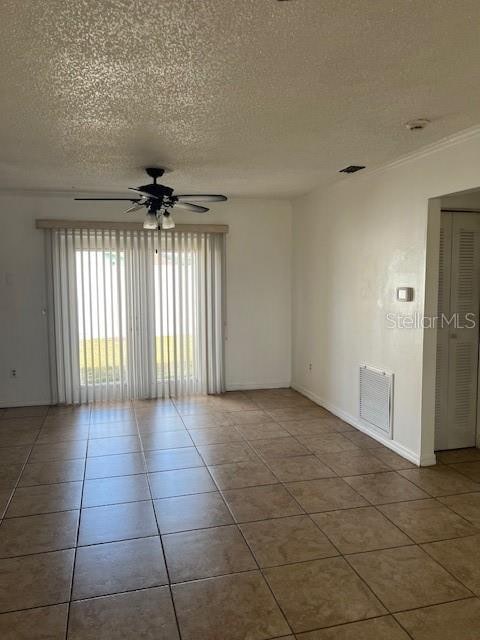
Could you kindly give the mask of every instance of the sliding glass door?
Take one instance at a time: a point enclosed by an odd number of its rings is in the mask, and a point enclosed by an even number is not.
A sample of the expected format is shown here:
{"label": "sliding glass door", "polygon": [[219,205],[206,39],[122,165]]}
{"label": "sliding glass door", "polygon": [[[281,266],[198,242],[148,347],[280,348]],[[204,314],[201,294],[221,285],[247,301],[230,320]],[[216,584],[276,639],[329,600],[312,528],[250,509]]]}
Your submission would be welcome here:
{"label": "sliding glass door", "polygon": [[52,343],[52,375],[57,401],[67,403],[175,396],[223,391],[224,236],[220,234],[177,232],[56,229],[51,231],[49,245],[52,310],[50,314]]}

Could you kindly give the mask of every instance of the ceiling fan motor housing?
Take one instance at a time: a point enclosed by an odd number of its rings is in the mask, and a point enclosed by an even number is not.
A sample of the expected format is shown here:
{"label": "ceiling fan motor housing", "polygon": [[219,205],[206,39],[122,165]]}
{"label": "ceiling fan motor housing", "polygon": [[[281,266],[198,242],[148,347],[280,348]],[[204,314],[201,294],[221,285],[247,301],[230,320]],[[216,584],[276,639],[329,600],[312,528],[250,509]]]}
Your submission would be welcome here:
{"label": "ceiling fan motor housing", "polygon": [[156,181],[156,179],[160,177],[165,173],[165,169],[164,168],[156,167],[147,167],[145,170],[148,175]]}

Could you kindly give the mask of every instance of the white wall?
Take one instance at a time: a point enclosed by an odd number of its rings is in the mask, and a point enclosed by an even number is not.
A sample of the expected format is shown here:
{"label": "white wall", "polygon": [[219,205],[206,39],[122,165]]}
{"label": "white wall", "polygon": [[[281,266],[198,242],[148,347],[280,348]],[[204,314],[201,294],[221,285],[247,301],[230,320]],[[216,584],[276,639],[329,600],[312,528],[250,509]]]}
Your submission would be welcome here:
{"label": "white wall", "polygon": [[[388,312],[410,313],[423,311],[426,299],[428,312],[436,309],[436,287],[438,268],[438,230],[439,204],[430,207],[430,225],[428,199],[445,194],[478,187],[480,183],[480,134],[478,130],[451,140],[381,170],[344,178],[328,189],[311,193],[294,205],[293,310],[293,385],[353,423],[358,422],[358,370],[361,362],[395,372],[394,448],[413,460],[427,464],[433,462],[433,386],[432,366],[435,356],[435,337],[421,329],[388,329],[385,317]],[[415,287],[415,300],[411,303],[397,303],[394,290],[401,285]],[[427,226],[430,233],[429,273],[426,273]],[[425,280],[427,276],[429,288],[425,299]]]}
{"label": "white wall", "polygon": [[461,208],[470,209],[480,209],[480,191],[476,190],[470,192],[448,195],[441,198],[441,206],[444,208],[463,209]]}
{"label": "white wall", "polygon": [[[233,389],[290,385],[291,374],[291,205],[285,201],[239,199],[216,205],[204,219],[191,214],[175,215],[177,222],[204,222],[228,224],[231,228],[227,238],[227,307],[228,337],[226,345],[226,375],[228,388]],[[106,220],[125,219],[120,212],[124,203],[78,203],[63,195],[4,195],[0,195],[0,406],[48,403],[50,398],[46,321],[42,311],[46,306],[45,271],[43,232],[34,228],[35,218],[61,218]],[[12,380],[9,375],[12,368],[17,369],[18,377]],[[129,220],[141,219],[141,214],[130,214]]]}

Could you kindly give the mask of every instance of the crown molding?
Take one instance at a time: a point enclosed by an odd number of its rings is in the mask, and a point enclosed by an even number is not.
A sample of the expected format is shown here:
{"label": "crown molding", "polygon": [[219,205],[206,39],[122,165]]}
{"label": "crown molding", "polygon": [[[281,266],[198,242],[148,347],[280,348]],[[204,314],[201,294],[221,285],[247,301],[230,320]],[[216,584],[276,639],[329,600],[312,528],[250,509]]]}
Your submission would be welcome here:
{"label": "crown molding", "polygon": [[466,141],[480,137],[480,126],[478,125],[445,137],[436,142],[424,146],[416,150],[389,161],[349,176],[345,176],[335,181],[331,186],[337,186],[340,184],[344,184],[347,179],[350,182],[354,180],[361,180],[389,170],[429,156],[448,148],[462,143]]}

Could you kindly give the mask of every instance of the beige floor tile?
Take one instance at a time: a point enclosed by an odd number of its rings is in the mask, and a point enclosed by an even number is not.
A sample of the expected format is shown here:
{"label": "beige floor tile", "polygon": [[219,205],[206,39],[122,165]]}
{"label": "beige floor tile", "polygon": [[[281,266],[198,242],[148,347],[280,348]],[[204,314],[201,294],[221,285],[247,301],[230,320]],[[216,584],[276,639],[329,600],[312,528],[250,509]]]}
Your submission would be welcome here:
{"label": "beige floor tile", "polygon": [[176,431],[178,430],[183,431],[187,429],[180,417],[169,417],[157,419],[158,418],[142,417],[138,416],[138,429],[141,434],[148,433],[156,433]]}
{"label": "beige floor tile", "polygon": [[87,428],[87,436],[88,434],[88,428],[90,421],[90,412],[74,412],[70,413],[48,414],[42,424],[42,430],[61,429],[66,432],[75,431],[77,427],[83,426]]}
{"label": "beige floor tile", "polygon": [[300,456],[294,456],[283,458],[269,459],[268,464],[270,468],[280,481],[285,482],[308,480],[320,478],[334,477],[336,474],[327,466],[320,461],[316,456],[310,455],[304,455]]}
{"label": "beige floor tile", "polygon": [[384,448],[382,444],[378,441],[371,437],[366,434],[356,431],[358,432],[349,433],[345,436],[358,447],[366,449],[379,448]]}
{"label": "beige floor tile", "polygon": [[26,425],[18,425],[18,427],[10,424],[4,427],[1,420],[0,422],[0,447],[7,447],[25,445],[31,445],[35,442],[40,431],[40,427],[33,427]]}
{"label": "beige floor tile", "polygon": [[89,438],[93,439],[126,436],[133,436],[137,435],[137,424],[133,421],[125,421],[123,422],[114,422],[98,423],[90,425]]}
{"label": "beige floor tile", "polygon": [[7,408],[2,416],[2,419],[16,418],[33,417],[46,417],[48,410],[48,405],[41,405],[39,406],[33,406],[17,407]]}
{"label": "beige floor tile", "polygon": [[256,456],[250,446],[244,442],[231,442],[229,443],[208,445],[202,446],[198,446],[198,451],[207,465],[215,465],[224,464],[256,459]]}
{"label": "beige floor tile", "polygon": [[79,509],[81,505],[82,489],[82,482],[78,481],[48,485],[40,485],[28,487],[20,487],[16,489],[6,514],[7,518]]}
{"label": "beige floor tile", "polygon": [[467,492],[480,491],[480,484],[475,483],[453,469],[443,465],[438,465],[435,467],[427,467],[398,471],[401,475],[421,488],[432,496],[441,496]]}
{"label": "beige floor tile", "polygon": [[75,563],[74,577],[72,597],[75,600],[164,585],[168,583],[162,548],[159,536],[101,544],[78,548]]}
{"label": "beige floor tile", "polygon": [[411,546],[365,553],[349,556],[348,560],[357,572],[367,583],[378,597],[391,612],[397,612],[467,597],[472,594],[417,546]]}
{"label": "beige floor tile", "polygon": [[294,438],[290,436],[286,437],[261,439],[251,441],[251,444],[255,451],[263,458],[267,460],[282,458],[293,456],[306,455],[309,453],[308,449],[301,444]]}
{"label": "beige floor tile", "polygon": [[297,640],[409,640],[409,637],[392,616],[383,616],[383,617],[351,623],[320,630],[305,633],[297,636]]}
{"label": "beige floor tile", "polygon": [[475,640],[478,636],[478,631],[480,627],[480,600],[472,598],[423,608],[394,615],[414,640]]}
{"label": "beige floor tile", "polygon": [[344,434],[338,433],[328,433],[316,436],[300,436],[299,439],[307,448],[311,452],[316,454],[335,453],[351,450],[358,451],[359,447],[347,438]]}
{"label": "beige floor tile", "polygon": [[221,412],[210,411],[191,415],[181,413],[183,421],[188,429],[209,428],[224,426],[233,425],[232,414]]}
{"label": "beige floor tile", "polygon": [[85,508],[81,512],[79,536],[78,544],[82,546],[128,539],[153,536],[158,534],[155,517],[151,501],[143,501],[105,506]]}
{"label": "beige floor tile", "polygon": [[440,497],[439,501],[446,505],[455,512],[462,516],[478,528],[480,528],[480,492],[478,493],[473,493],[458,495],[453,495],[445,497]]}
{"label": "beige floor tile", "polygon": [[0,557],[5,558],[29,554],[34,554],[71,548],[76,546],[79,510],[76,510],[6,519],[5,518],[0,526]]}
{"label": "beige floor tile", "polygon": [[22,472],[23,466],[22,464],[0,464],[0,490],[10,490],[14,488],[18,481]]}
{"label": "beige floor tile", "polygon": [[261,567],[267,567],[335,556],[339,553],[308,516],[303,515],[243,524],[240,527],[258,562]]}
{"label": "beige floor tile", "polygon": [[29,463],[25,466],[24,470],[20,478],[19,485],[21,487],[64,482],[73,482],[83,480],[85,464],[85,459],[77,459],[73,460]]}
{"label": "beige floor tile", "polygon": [[372,452],[374,456],[378,458],[392,469],[396,470],[401,469],[405,469],[416,468],[416,465],[415,465],[401,456],[390,450],[384,447],[376,449]]}
{"label": "beige floor tile", "polygon": [[249,400],[242,392],[228,392],[223,394],[211,397],[211,405],[212,407],[221,411],[240,411],[253,410],[258,408],[256,404],[251,400]]}
{"label": "beige floor tile", "polygon": [[147,640],[178,640],[178,633],[170,593],[168,587],[158,587],[151,589],[101,597],[72,603],[70,610],[68,633],[68,640],[97,640],[101,639],[116,640],[138,639]]}
{"label": "beige floor tile", "polygon": [[421,545],[425,551],[459,580],[464,585],[476,595],[480,595],[480,534],[472,536],[437,542]]}
{"label": "beige floor tile", "polygon": [[474,448],[469,448],[465,449],[461,449],[445,451],[440,451],[436,452],[437,461],[444,464],[448,464],[464,462],[480,461],[480,449]]}
{"label": "beige floor tile", "polygon": [[183,640],[262,640],[288,635],[290,630],[280,610],[260,573],[256,571],[231,575],[174,585],[172,591]]}
{"label": "beige floor tile", "polygon": [[178,430],[176,431],[166,432],[144,433],[141,437],[142,446],[145,451],[156,450],[165,450],[193,446],[193,442],[187,430],[186,429],[182,431]]}
{"label": "beige floor tile", "polygon": [[74,549],[0,560],[0,612],[5,612],[67,602],[70,597],[71,580],[73,571]]}
{"label": "beige floor tile", "polygon": [[212,398],[208,397],[194,397],[196,398],[179,399],[175,400],[175,405],[177,410],[182,418],[183,419],[190,416],[199,416],[204,415],[213,416],[217,415],[220,417],[225,415],[227,413],[214,408],[212,404]]}
{"label": "beige floor tile", "polygon": [[278,408],[301,407],[308,407],[315,406],[313,402],[304,397],[292,397],[270,396],[266,396],[255,399],[258,407],[259,407],[265,410]]}
{"label": "beige floor tile", "polygon": [[248,440],[255,440],[271,438],[289,437],[291,435],[284,428],[277,423],[273,422],[266,422],[268,423],[238,425],[236,428],[243,437]]}
{"label": "beige floor tile", "polygon": [[373,452],[362,449],[346,451],[335,453],[318,453],[319,458],[339,475],[344,477],[386,471],[391,471],[391,467],[385,462],[379,459]]}
{"label": "beige floor tile", "polygon": [[323,418],[315,420],[293,420],[279,423],[290,435],[306,437],[319,436],[324,434],[335,433],[337,432],[336,428],[328,424],[328,422]]}
{"label": "beige floor tile", "polygon": [[31,446],[27,445],[25,446],[15,446],[0,448],[0,466],[12,465],[25,463],[29,455],[31,450]]}
{"label": "beige floor tile", "polygon": [[0,431],[3,432],[11,431],[13,433],[18,433],[25,429],[40,429],[44,422],[44,417],[22,417],[18,416],[20,417],[5,419],[7,418],[0,419]]}
{"label": "beige floor tile", "polygon": [[146,500],[150,500],[150,492],[146,474],[137,474],[135,475],[86,480],[84,486],[82,504],[83,507],[89,507]]}
{"label": "beige floor tile", "polygon": [[156,399],[142,399],[133,401],[132,404],[137,415],[144,413],[151,413],[159,417],[178,415],[178,413],[173,400],[169,399],[158,398]]}
{"label": "beige floor tile", "polygon": [[189,433],[195,445],[211,445],[242,441],[243,437],[236,428],[230,426],[225,427],[220,427],[204,429],[191,429]]}
{"label": "beige floor tile", "polygon": [[145,473],[146,469],[143,453],[131,453],[88,458],[86,462],[85,475],[86,479],[104,478],[108,477],[132,475]]}
{"label": "beige floor tile", "polygon": [[209,470],[220,490],[233,489],[261,485],[275,484],[279,481],[262,461],[257,461],[248,461],[226,464],[215,466],[210,466]]}
{"label": "beige floor tile", "polygon": [[66,632],[68,612],[68,605],[65,604],[51,606],[2,614],[0,616],[0,637],[4,640],[64,640]]}
{"label": "beige floor tile", "polygon": [[375,507],[361,507],[361,508],[332,511],[313,515],[312,518],[335,545],[343,554],[349,554],[411,544],[411,540],[386,518]]}
{"label": "beige floor tile", "polygon": [[421,543],[458,537],[472,535],[478,532],[471,524],[434,499],[429,499],[383,505],[378,508],[401,529],[417,543]]}
{"label": "beige floor tile", "polygon": [[480,483],[480,461],[475,462],[467,462],[455,464],[451,465],[451,467],[465,476],[476,483]]}
{"label": "beige floor tile", "polygon": [[301,514],[301,510],[295,501],[282,485],[265,485],[224,491],[224,497],[237,522],[245,522]]}
{"label": "beige floor tile", "polygon": [[157,404],[153,407],[151,407],[147,404],[142,405],[136,404],[135,407],[135,413],[138,420],[148,417],[160,420],[167,418],[173,418],[179,416],[178,412],[173,403],[164,401],[164,404]]}
{"label": "beige floor tile", "polygon": [[207,493],[160,499],[154,501],[159,528],[162,534],[171,533],[217,526],[232,524],[233,520],[220,494],[216,493]]}
{"label": "beige floor tile", "polygon": [[271,419],[279,422],[293,420],[312,420],[329,416],[326,410],[317,406],[313,407],[294,407],[274,409],[269,409],[267,412]]}
{"label": "beige floor tile", "polygon": [[404,501],[428,498],[430,496],[394,471],[388,472],[362,475],[345,478],[345,481],[372,504],[383,504],[393,502]]}
{"label": "beige floor tile", "polygon": [[145,452],[147,468],[149,472],[163,471],[186,468],[199,467],[204,466],[204,462],[202,458],[194,447],[185,447],[181,448],[156,451],[149,451]]}
{"label": "beige floor tile", "polygon": [[89,424],[82,423],[78,425],[67,427],[60,424],[56,424],[44,426],[39,433],[35,444],[56,444],[62,442],[66,442],[80,440],[84,440],[88,438],[90,428]]}
{"label": "beige floor tile", "polygon": [[73,441],[69,441],[56,443],[42,444],[35,444],[32,449],[29,459],[29,463],[69,460],[72,459],[85,458],[87,449],[87,440],[75,440]]}
{"label": "beige floor tile", "polygon": [[90,419],[92,423],[116,422],[125,421],[134,421],[135,417],[133,409],[119,406],[121,405],[117,403],[103,407],[98,407],[94,406],[91,411],[91,415]]}
{"label": "beige floor tile", "polygon": [[107,438],[97,438],[89,441],[87,456],[90,457],[102,456],[118,454],[131,453],[141,451],[142,448],[140,438],[136,435],[129,436],[119,436]]}
{"label": "beige floor tile", "polygon": [[356,433],[358,430],[339,418],[328,412],[324,418],[324,423],[335,431],[339,433]]}
{"label": "beige floor tile", "polygon": [[163,498],[216,491],[217,488],[208,470],[204,467],[198,467],[194,468],[157,472],[149,474],[149,481],[152,498]]}
{"label": "beige floor tile", "polygon": [[219,527],[166,535],[162,537],[171,583],[181,582],[256,569],[257,565],[244,539],[237,526],[223,526]]}
{"label": "beige floor tile", "polygon": [[247,425],[261,424],[266,423],[271,421],[271,419],[267,413],[262,410],[255,409],[257,410],[240,411],[236,411],[229,414],[233,425]]}
{"label": "beige floor tile", "polygon": [[386,611],[382,605],[355,573],[343,558],[331,558],[266,569],[264,573],[272,589],[275,596],[295,633],[336,625],[385,614]]}
{"label": "beige floor tile", "polygon": [[364,506],[368,504],[364,498],[357,493],[341,478],[326,478],[307,481],[289,483],[286,485],[289,491],[307,512],[311,513]]}
{"label": "beige floor tile", "polygon": [[0,521],[4,516],[5,512],[7,509],[12,492],[12,490],[0,490]]}

